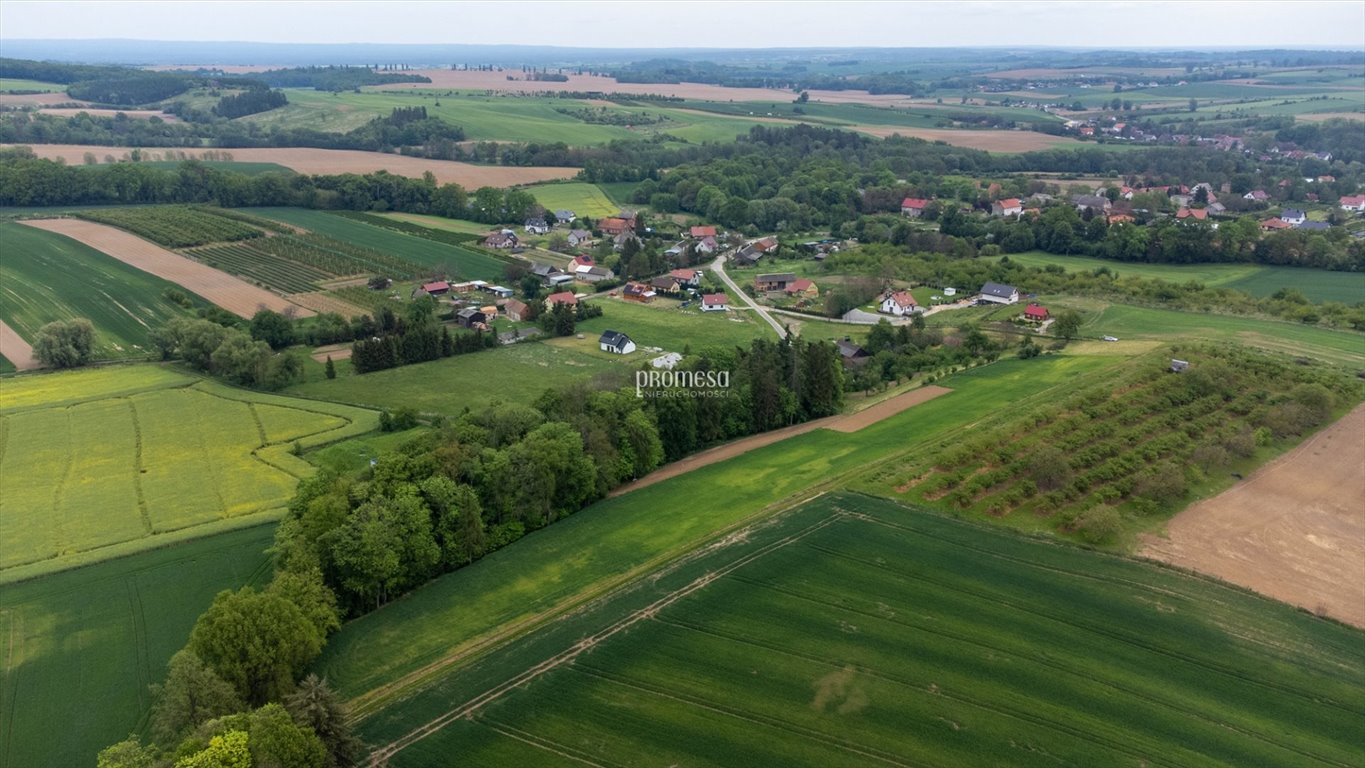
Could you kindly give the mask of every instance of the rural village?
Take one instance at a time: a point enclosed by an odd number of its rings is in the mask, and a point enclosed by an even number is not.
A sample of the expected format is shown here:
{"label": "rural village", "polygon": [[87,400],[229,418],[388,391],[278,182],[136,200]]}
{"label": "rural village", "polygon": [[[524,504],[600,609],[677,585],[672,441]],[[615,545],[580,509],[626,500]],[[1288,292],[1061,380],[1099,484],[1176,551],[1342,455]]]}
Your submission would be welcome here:
{"label": "rural village", "polygon": [[[430,44],[376,2],[337,5],[358,43],[286,0],[252,4],[289,33],[244,43],[189,33],[177,17],[206,19],[200,5],[172,0],[163,19],[136,4],[52,1],[116,31],[120,8],[141,33],[56,35],[39,3],[6,0],[0,29],[0,768],[311,768],[534,765],[1335,766],[1365,765],[1365,14],[1356,2],[1294,5],[1316,37],[1300,43],[1271,9],[1208,1],[1099,9],[1028,2],[972,32],[978,44],[880,42],[877,24],[812,4],[682,4],[533,3],[517,13],[482,2],[428,3]],[[903,37],[967,27],[989,4],[857,3]],[[765,29],[758,45],[634,43],[685,21]],[[632,47],[569,42],[607,12]],[[820,45],[797,40],[803,18],[822,19]],[[1044,19],[1066,34],[1029,38]]]}

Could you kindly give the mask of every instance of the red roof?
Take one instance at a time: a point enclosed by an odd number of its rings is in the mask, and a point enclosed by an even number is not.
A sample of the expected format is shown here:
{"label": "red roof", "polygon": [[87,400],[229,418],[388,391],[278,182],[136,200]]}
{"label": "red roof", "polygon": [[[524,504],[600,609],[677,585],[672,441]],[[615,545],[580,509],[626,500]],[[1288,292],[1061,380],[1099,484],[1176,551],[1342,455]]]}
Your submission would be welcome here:
{"label": "red roof", "polygon": [[1339,201],[1339,205],[1346,205],[1357,206],[1365,204],[1365,195],[1356,195],[1352,196],[1342,196]]}
{"label": "red roof", "polygon": [[599,228],[604,232],[618,234],[629,227],[626,219],[612,217],[603,219],[599,223]]}
{"label": "red roof", "polygon": [[715,305],[728,303],[728,296],[724,293],[718,293],[714,294],[704,294],[702,298],[704,304]]}
{"label": "red roof", "polygon": [[900,291],[892,294],[889,298],[898,306],[903,307],[916,307],[917,303],[911,294],[907,291]]}
{"label": "red roof", "polygon": [[1176,219],[1183,219],[1192,217],[1197,220],[1203,220],[1207,219],[1208,213],[1206,209],[1181,208],[1176,215]]}
{"label": "red roof", "polygon": [[552,306],[559,304],[564,304],[572,306],[576,305],[577,299],[574,293],[565,291],[549,295],[546,299],[547,305]]}
{"label": "red roof", "polygon": [[422,285],[422,290],[428,293],[447,292],[450,288],[448,281],[436,281],[428,283]]}
{"label": "red roof", "polygon": [[926,207],[929,201],[925,199],[909,198],[905,198],[902,203],[902,209],[919,209],[921,210]]}
{"label": "red roof", "polygon": [[1025,310],[1025,317],[1031,317],[1044,318],[1048,317],[1048,310],[1044,307],[1034,304],[1030,304]]}
{"label": "red roof", "polygon": [[692,269],[675,269],[670,272],[669,275],[676,279],[688,282],[695,280],[697,276],[696,270]]}
{"label": "red roof", "polygon": [[716,228],[713,226],[693,226],[690,230],[690,236],[694,238],[712,237],[716,236]]}
{"label": "red roof", "polygon": [[1021,207],[1021,201],[1017,198],[1011,198],[1007,199],[999,200],[999,204],[1003,209],[1016,208]]}
{"label": "red roof", "polygon": [[814,287],[814,284],[811,280],[802,278],[788,284],[785,290],[789,293],[795,293],[804,292]]}
{"label": "red roof", "polygon": [[1280,229],[1293,227],[1292,225],[1279,218],[1270,218],[1260,222],[1260,227],[1263,229]]}
{"label": "red roof", "polygon": [[574,258],[573,263],[580,266],[594,266],[595,264],[594,260],[589,256],[585,254],[580,254]]}

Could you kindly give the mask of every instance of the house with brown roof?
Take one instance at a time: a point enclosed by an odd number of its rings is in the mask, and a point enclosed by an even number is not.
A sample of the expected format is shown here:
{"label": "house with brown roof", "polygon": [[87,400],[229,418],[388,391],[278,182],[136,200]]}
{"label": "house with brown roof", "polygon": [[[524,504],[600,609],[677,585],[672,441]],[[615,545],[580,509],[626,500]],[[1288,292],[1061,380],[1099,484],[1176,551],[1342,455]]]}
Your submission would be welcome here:
{"label": "house with brown roof", "polygon": [[678,293],[680,289],[678,281],[669,275],[660,275],[651,279],[649,284],[659,293],[668,294]]}
{"label": "house with brown roof", "polygon": [[716,293],[702,295],[701,308],[702,311],[723,311],[728,309],[728,296],[724,293]]}
{"label": "house with brown roof", "polygon": [[699,239],[709,237],[714,238],[718,234],[715,226],[692,226],[689,231],[690,238]]}
{"label": "house with brown roof", "polygon": [[698,287],[702,274],[702,270],[692,269],[675,269],[669,272],[669,276],[678,282],[681,286],[692,288]]}
{"label": "house with brown roof", "polygon": [[564,304],[570,306],[576,306],[578,302],[576,295],[571,292],[566,291],[549,295],[545,299],[545,304],[547,308],[552,308],[559,304]]}
{"label": "house with brown roof", "polygon": [[598,229],[605,235],[615,237],[631,228],[631,225],[624,219],[617,217],[609,217],[600,220],[598,223]]}
{"label": "house with brown roof", "polygon": [[493,234],[487,237],[483,242],[483,246],[499,249],[506,249],[516,247],[519,242],[517,236],[513,233],[505,231]]}
{"label": "house with brown roof", "polygon": [[1266,232],[1292,228],[1293,225],[1277,217],[1272,217],[1259,222],[1260,229]]}
{"label": "house with brown roof", "polygon": [[515,322],[520,322],[524,320],[529,320],[529,308],[527,304],[516,299],[507,299],[502,302],[502,313],[509,319]]}
{"label": "house with brown roof", "polygon": [[814,282],[808,279],[800,278],[790,283],[784,288],[784,292],[789,296],[805,298],[808,299],[817,298],[819,294],[818,288]]}
{"label": "house with brown roof", "polygon": [[920,311],[920,307],[909,291],[897,291],[884,297],[879,306],[879,311],[886,314],[901,317]]}
{"label": "house with brown roof", "polygon": [[630,281],[622,290],[622,298],[628,300],[643,303],[648,303],[653,301],[657,297],[657,293],[650,285],[636,281]]}
{"label": "house with brown roof", "polygon": [[795,282],[798,279],[794,273],[769,273],[757,275],[754,279],[755,290],[760,292],[777,291],[784,291],[788,285]]}

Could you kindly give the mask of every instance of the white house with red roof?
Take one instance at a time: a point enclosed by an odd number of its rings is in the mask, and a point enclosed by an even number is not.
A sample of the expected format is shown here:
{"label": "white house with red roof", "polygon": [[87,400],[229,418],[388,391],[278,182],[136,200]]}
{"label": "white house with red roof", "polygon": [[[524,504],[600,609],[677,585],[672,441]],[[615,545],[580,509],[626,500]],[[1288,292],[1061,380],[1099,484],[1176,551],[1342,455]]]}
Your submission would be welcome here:
{"label": "white house with red roof", "polygon": [[992,216],[1018,216],[1023,212],[1021,201],[1016,197],[997,201],[992,204]]}
{"label": "white house with red roof", "polygon": [[930,201],[926,199],[910,198],[908,197],[903,200],[901,207],[902,214],[911,218],[919,218]]}
{"label": "white house with red roof", "polygon": [[1050,316],[1048,310],[1041,305],[1034,303],[1030,303],[1026,308],[1023,316],[1026,321],[1033,322],[1042,322],[1047,320]]}
{"label": "white house with red roof", "polygon": [[1243,199],[1258,202],[1266,202],[1269,198],[1268,194],[1263,190],[1258,189],[1249,192],[1243,195]]}
{"label": "white house with red roof", "polygon": [[564,304],[570,306],[576,306],[578,302],[576,295],[572,292],[567,291],[552,294],[546,297],[545,301],[548,308],[552,308],[559,304]]}
{"label": "white house with red roof", "polygon": [[716,293],[714,294],[703,294],[701,302],[701,311],[724,311],[728,309],[728,296],[724,293]]}
{"label": "white house with red roof", "polygon": [[1339,207],[1343,210],[1357,212],[1365,212],[1365,195],[1355,195],[1351,196],[1342,196],[1339,200]]}
{"label": "white house with red roof", "polygon": [[909,291],[899,291],[890,294],[883,299],[879,306],[879,312],[899,317],[905,316],[921,310],[921,309]]}
{"label": "white house with red roof", "polygon": [[669,276],[685,287],[694,288],[698,286],[702,275],[702,271],[695,269],[675,269],[669,272]]}

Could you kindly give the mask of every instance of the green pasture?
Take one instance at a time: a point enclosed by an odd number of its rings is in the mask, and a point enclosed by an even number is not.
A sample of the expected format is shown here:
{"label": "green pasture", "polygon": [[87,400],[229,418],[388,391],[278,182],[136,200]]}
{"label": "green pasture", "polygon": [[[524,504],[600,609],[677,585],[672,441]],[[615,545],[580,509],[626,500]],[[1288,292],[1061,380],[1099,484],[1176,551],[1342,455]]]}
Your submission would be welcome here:
{"label": "green pasture", "polygon": [[312,470],[308,464],[290,453],[295,442],[306,448],[372,431],[377,425],[377,414],[349,407],[239,390],[153,366],[110,368],[15,378],[7,383],[0,415],[0,527],[7,533],[0,554],[0,580],[10,581],[134,552],[161,544],[271,519],[284,508],[298,480]]}
{"label": "green pasture", "polygon": [[433,215],[390,212],[385,212],[377,215],[399,221],[403,221],[431,228],[466,234],[485,236],[495,228],[491,225],[461,219],[450,219]]}
{"label": "green pasture", "polygon": [[269,580],[271,559],[266,552],[273,539],[273,525],[258,526],[185,541],[0,588],[0,710],[3,714],[3,736],[0,740],[0,768],[28,768],[32,766],[94,766],[96,752],[144,727],[151,700],[148,685],[163,681],[168,658],[186,644],[191,626],[219,591]]}
{"label": "green pasture", "polygon": [[251,208],[250,213],[258,214],[389,255],[442,272],[452,278],[469,279],[500,280],[506,263],[503,259],[474,248],[443,243],[387,229],[322,211],[293,208]]}
{"label": "green pasture", "polygon": [[[58,234],[13,223],[0,223],[0,241],[5,255],[0,260],[0,318],[30,342],[43,324],[80,317],[88,318],[96,329],[94,357],[103,359],[146,355],[149,331],[182,314],[188,311],[163,296],[168,289],[189,293],[178,286],[137,269],[81,243]],[[190,297],[197,306],[208,305],[201,298]]]}
{"label": "green pasture", "polygon": [[605,355],[618,360],[624,356],[598,352],[597,339],[607,329],[625,332],[641,349],[624,357],[632,367],[655,355],[645,351],[643,347],[657,347],[680,353],[687,344],[696,352],[709,347],[747,347],[753,338],[774,335],[768,325],[748,312],[701,312],[696,304],[686,309],[680,309],[676,300],[661,299],[649,304],[595,297],[592,301],[603,308],[603,316],[579,322],[575,328],[591,345],[579,344],[577,339],[570,337],[552,340],[546,343],[577,348],[591,346],[590,353]]}
{"label": "green pasture", "polygon": [[466,408],[477,411],[495,402],[531,403],[548,388],[588,381],[603,373],[623,377],[627,369],[618,361],[610,360],[597,351],[594,337],[592,352],[587,352],[534,341],[356,376],[350,363],[336,362],[337,379],[324,379],[321,365],[310,366],[308,380],[285,391],[289,394],[380,408],[412,407],[424,412],[456,415]]}
{"label": "green pasture", "polygon": [[1133,276],[1148,279],[1158,279],[1180,284],[1195,280],[1209,287],[1223,287],[1243,291],[1255,296],[1267,296],[1287,287],[1298,290],[1312,302],[1336,301],[1350,304],[1365,301],[1365,273],[1342,272],[1308,268],[1270,266],[1251,264],[1158,264],[1114,261],[1085,257],[1048,254],[1039,250],[1007,255],[1010,260],[1027,266],[1040,267],[1056,264],[1064,267],[1069,271],[1093,271],[1100,268],[1106,268],[1121,277]]}
{"label": "green pasture", "polygon": [[65,92],[66,86],[59,84],[33,80],[12,78],[0,78],[0,92],[26,91],[37,92]]}
{"label": "green pasture", "polygon": [[538,184],[524,188],[533,195],[539,204],[551,212],[565,209],[574,211],[580,218],[591,219],[614,215],[620,210],[621,206],[611,200],[597,185],[583,182]]}
{"label": "green pasture", "polygon": [[[1347,765],[1365,744],[1354,724],[1365,699],[1360,632],[1211,581],[1155,566],[1028,538],[854,494],[836,493],[821,497],[653,575],[614,599],[546,627],[362,723],[361,732],[373,746],[386,744],[590,636],[594,641],[582,653],[492,700],[455,728],[441,728],[390,760],[394,766],[426,765],[434,755],[458,754],[472,764],[493,764],[513,750],[528,764],[540,764],[530,749],[591,764],[908,765]],[[610,630],[635,617],[626,632]]]}
{"label": "green pasture", "polygon": [[387,718],[376,711],[390,692],[371,693],[472,644],[492,638],[501,628],[538,620],[599,593],[624,579],[645,573],[784,501],[806,495],[812,487],[831,487],[850,474],[912,449],[922,441],[945,435],[1113,362],[1099,357],[1049,356],[1028,361],[1011,360],[959,374],[944,382],[954,391],[855,433],[815,430],[596,504],[366,616],[350,623],[330,641],[316,667],[348,698],[357,699],[367,717]]}

